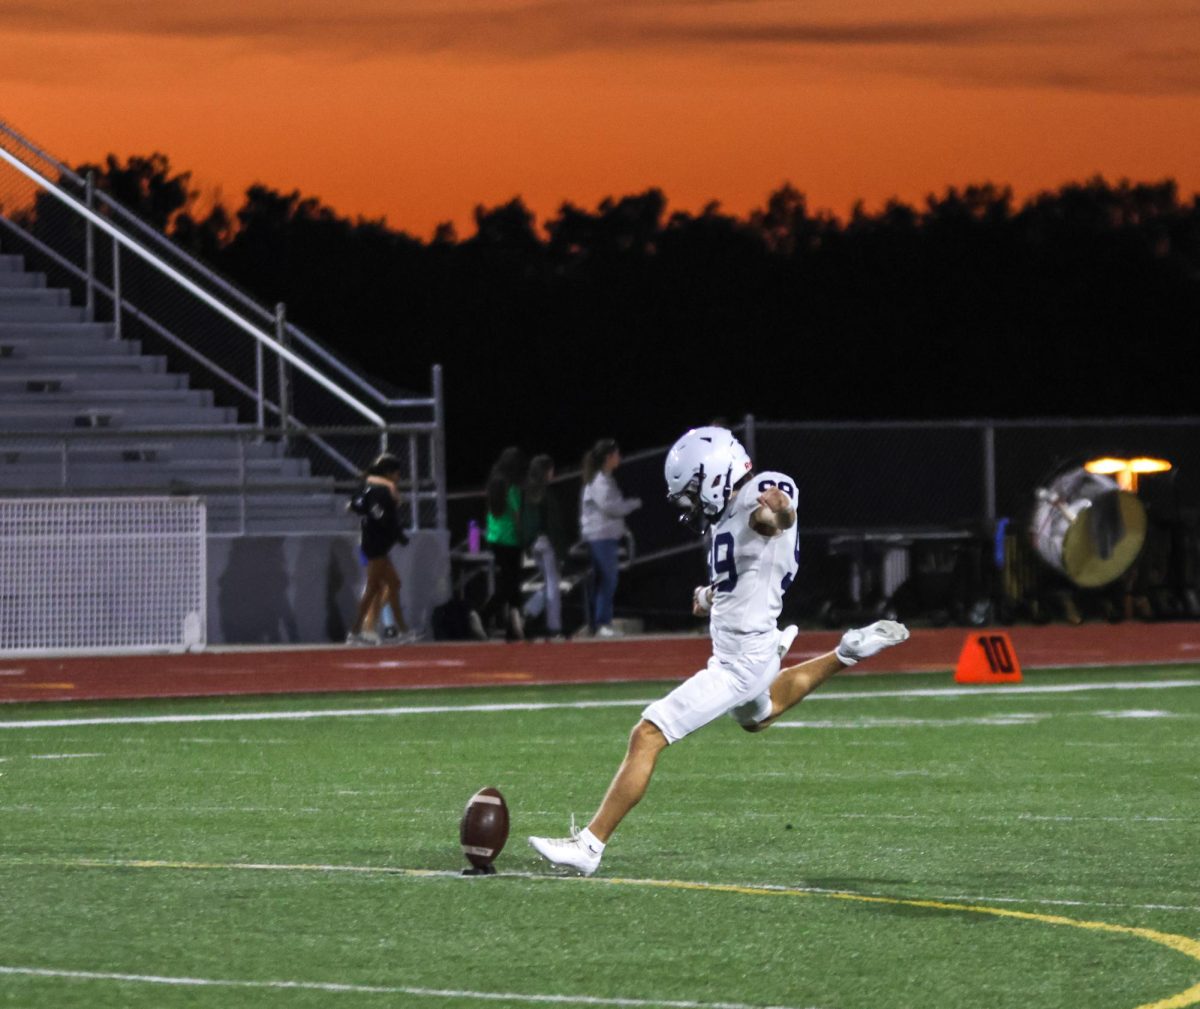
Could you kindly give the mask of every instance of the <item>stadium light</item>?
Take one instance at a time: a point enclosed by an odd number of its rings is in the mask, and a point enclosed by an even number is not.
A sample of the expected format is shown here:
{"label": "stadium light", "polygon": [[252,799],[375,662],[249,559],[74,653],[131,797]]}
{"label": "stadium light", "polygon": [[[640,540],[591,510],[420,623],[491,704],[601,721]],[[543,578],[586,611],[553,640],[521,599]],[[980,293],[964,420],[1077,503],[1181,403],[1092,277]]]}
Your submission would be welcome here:
{"label": "stadium light", "polygon": [[1135,457],[1129,459],[1105,456],[1084,463],[1085,470],[1091,473],[1114,476],[1121,489],[1136,493],[1138,489],[1138,479],[1140,475],[1167,472],[1173,469],[1172,463],[1166,460],[1148,457]]}

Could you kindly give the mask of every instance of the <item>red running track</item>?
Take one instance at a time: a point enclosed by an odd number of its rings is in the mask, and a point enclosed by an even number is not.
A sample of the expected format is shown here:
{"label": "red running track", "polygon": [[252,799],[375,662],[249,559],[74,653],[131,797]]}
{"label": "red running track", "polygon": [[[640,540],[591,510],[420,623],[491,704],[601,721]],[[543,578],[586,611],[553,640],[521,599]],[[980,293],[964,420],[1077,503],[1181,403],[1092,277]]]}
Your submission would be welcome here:
{"label": "red running track", "polygon": [[[681,680],[703,665],[710,651],[707,637],[675,636],[544,644],[444,643],[408,646],[301,648],[289,647],[213,650],[197,654],[46,659],[0,659],[0,702],[113,699],[388,690],[445,687]],[[1123,624],[1006,628],[1023,669],[1059,666],[1102,666],[1200,662],[1200,623]],[[863,673],[952,671],[968,634],[984,633],[960,628],[915,629],[909,642],[857,667]],[[832,649],[840,638],[837,632],[802,632],[788,657],[794,662]]]}

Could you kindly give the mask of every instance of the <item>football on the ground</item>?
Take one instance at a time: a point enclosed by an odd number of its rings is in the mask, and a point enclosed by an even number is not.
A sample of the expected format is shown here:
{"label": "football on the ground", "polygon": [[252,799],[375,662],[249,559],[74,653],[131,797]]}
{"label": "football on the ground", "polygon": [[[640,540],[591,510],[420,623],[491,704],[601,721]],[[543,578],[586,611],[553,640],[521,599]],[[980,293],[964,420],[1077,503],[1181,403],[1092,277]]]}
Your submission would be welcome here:
{"label": "football on the ground", "polygon": [[509,833],[509,815],[507,806],[501,793],[495,788],[488,787],[479,790],[468,801],[460,823],[460,840],[463,852],[469,862],[478,869],[488,868],[504,847]]}

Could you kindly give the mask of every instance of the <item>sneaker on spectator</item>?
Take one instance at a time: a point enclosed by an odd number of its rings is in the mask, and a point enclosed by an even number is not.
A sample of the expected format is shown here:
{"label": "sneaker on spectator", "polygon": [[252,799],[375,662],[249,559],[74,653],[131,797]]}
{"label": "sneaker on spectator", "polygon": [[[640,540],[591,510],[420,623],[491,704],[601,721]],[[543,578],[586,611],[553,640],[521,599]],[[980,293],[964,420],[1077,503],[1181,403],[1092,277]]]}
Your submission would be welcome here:
{"label": "sneaker on spectator", "polygon": [[472,609],[468,611],[468,625],[471,635],[477,640],[488,640],[488,635],[486,630],[483,625],[482,620],[479,614],[476,610]]}

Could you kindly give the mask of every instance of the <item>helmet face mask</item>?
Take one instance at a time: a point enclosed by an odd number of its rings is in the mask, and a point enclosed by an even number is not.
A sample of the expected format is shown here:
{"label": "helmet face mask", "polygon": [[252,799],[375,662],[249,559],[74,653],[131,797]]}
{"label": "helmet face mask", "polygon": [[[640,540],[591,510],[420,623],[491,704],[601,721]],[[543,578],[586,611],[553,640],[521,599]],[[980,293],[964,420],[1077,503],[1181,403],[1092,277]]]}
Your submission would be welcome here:
{"label": "helmet face mask", "polygon": [[724,512],[735,486],[751,468],[751,462],[743,447],[727,428],[704,427],[691,430],[678,440],[668,453],[664,469],[669,501],[684,512],[679,520],[697,533],[701,533]]}
{"label": "helmet face mask", "polygon": [[704,476],[703,466],[701,465],[699,472],[687,483],[683,489],[674,493],[668,493],[668,500],[682,511],[678,521],[697,534],[703,534],[709,523],[709,518],[704,511],[704,504],[700,496],[700,489]]}

